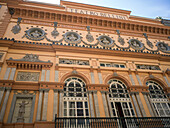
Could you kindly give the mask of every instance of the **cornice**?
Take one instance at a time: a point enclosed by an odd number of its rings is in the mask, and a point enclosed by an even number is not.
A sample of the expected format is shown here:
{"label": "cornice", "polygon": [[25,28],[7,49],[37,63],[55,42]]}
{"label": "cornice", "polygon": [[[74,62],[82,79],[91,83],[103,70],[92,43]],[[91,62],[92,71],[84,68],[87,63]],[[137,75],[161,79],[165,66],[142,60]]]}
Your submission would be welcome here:
{"label": "cornice", "polygon": [[[151,59],[155,59],[157,60],[170,62],[170,55],[166,54],[163,54],[152,52],[138,51],[125,49],[115,48],[104,48],[106,47],[101,48],[93,46],[92,47],[90,46],[85,47],[78,45],[72,45],[66,44],[68,45],[64,45],[61,43],[56,43],[58,44],[53,43],[53,44],[46,45],[46,43],[25,42],[24,41],[19,43],[16,41],[15,40],[15,44],[13,40],[11,40],[7,41],[7,44],[4,44],[4,39],[1,39],[0,42],[0,46],[5,46],[6,48],[8,44],[10,49],[18,49],[22,48],[22,50],[29,50],[42,51],[46,52],[48,48],[48,52],[55,52],[55,51],[79,53],[92,54],[102,55],[115,56],[127,57],[138,58]],[[52,66],[52,64],[51,63],[47,64],[48,63],[42,63],[46,65]],[[16,47],[16,45],[20,46],[21,47]],[[17,62],[12,62],[12,61],[10,62],[15,63]],[[40,64],[42,64],[41,62]]]}

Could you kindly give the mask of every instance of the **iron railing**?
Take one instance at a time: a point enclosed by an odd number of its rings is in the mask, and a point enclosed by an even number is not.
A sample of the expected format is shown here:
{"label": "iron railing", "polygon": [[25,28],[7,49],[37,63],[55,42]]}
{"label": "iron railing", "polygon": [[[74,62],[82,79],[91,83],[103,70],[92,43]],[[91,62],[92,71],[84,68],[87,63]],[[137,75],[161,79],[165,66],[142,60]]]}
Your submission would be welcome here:
{"label": "iron railing", "polygon": [[55,128],[170,128],[170,117],[126,117],[124,118],[120,117],[106,118],[102,118],[98,117],[98,118],[89,117],[83,118],[77,117],[57,117],[56,115],[55,120]]}

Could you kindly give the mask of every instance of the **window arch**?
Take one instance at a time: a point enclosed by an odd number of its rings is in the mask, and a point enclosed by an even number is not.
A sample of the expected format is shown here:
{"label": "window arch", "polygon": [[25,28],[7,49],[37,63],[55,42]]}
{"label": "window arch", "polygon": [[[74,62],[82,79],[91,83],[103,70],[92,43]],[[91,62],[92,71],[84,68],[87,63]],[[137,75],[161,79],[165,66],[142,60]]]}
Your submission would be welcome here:
{"label": "window arch", "polygon": [[67,117],[87,117],[89,116],[88,101],[87,95],[86,92],[86,84],[83,80],[78,77],[70,77],[65,80],[64,93],[64,98],[63,96],[64,104],[64,116]]}
{"label": "window arch", "polygon": [[149,93],[151,100],[151,101],[153,105],[155,110],[159,116],[170,116],[170,105],[169,101],[162,88],[158,83],[152,80],[148,80],[146,83],[147,86],[149,86]]}
{"label": "window arch", "polygon": [[119,116],[117,117],[130,117],[135,116],[134,110],[131,101],[128,90],[127,89],[125,83],[118,79],[111,79],[108,81],[109,87],[109,95],[108,99],[110,103],[109,107],[110,109],[111,116],[115,117]]}

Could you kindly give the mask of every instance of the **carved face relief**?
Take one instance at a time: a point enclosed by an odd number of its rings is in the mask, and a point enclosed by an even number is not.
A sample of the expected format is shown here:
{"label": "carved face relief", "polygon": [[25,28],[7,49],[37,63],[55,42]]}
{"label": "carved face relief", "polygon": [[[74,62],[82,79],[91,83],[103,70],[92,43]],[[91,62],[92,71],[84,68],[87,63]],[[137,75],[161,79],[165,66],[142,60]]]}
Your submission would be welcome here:
{"label": "carved face relief", "polygon": [[144,46],[139,40],[135,39],[130,39],[129,42],[132,48],[136,50],[143,50],[144,48]]}
{"label": "carved face relief", "polygon": [[104,46],[105,47],[111,47],[115,44],[112,43],[114,42],[110,37],[104,35],[100,36],[99,38],[97,38],[99,41],[100,45]]}
{"label": "carved face relief", "polygon": [[63,35],[64,39],[67,43],[76,44],[81,43],[81,38],[83,37],[80,37],[80,35],[74,32],[68,32]]}
{"label": "carved face relief", "polygon": [[46,34],[42,29],[38,28],[32,28],[27,31],[24,31],[27,33],[25,35],[28,39],[38,41],[43,40]]}
{"label": "carved face relief", "polygon": [[158,42],[158,45],[157,45],[160,50],[163,51],[167,51],[168,50],[168,46],[163,42]]}

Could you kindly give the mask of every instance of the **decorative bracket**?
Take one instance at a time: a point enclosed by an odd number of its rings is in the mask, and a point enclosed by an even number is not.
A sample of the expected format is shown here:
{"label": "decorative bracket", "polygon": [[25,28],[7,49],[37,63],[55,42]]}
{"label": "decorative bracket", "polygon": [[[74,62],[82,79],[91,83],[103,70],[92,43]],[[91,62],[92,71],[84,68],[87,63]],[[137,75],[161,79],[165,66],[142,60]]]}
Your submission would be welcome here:
{"label": "decorative bracket", "polygon": [[13,26],[12,30],[11,30],[14,34],[18,34],[19,33],[21,29],[20,25],[22,18],[18,17],[17,25]]}
{"label": "decorative bracket", "polygon": [[148,37],[146,33],[143,33],[144,36],[146,40],[147,44],[150,48],[154,48],[153,47],[152,41],[151,43],[148,39]]}
{"label": "decorative bracket", "polygon": [[51,33],[51,34],[54,38],[55,39],[59,34],[59,32],[57,30],[57,26],[58,22],[54,22],[54,29]]}
{"label": "decorative bracket", "polygon": [[124,39],[120,36],[120,32],[121,31],[117,30],[116,31],[118,35],[118,42],[123,46],[125,43]]}
{"label": "decorative bracket", "polygon": [[85,27],[87,28],[88,35],[87,33],[86,37],[87,41],[92,42],[94,41],[94,39],[90,32],[90,26]]}

